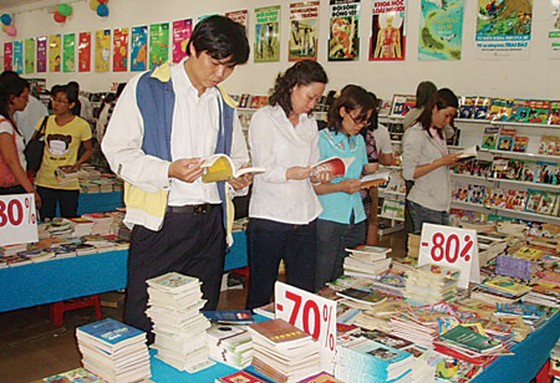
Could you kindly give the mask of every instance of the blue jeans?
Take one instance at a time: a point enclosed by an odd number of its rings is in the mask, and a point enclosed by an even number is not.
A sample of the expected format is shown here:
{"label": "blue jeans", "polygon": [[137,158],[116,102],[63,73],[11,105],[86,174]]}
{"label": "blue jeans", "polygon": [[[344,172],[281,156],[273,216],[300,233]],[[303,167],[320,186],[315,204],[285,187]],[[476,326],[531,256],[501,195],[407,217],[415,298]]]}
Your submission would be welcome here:
{"label": "blue jeans", "polygon": [[347,255],[345,248],[352,248],[365,243],[366,237],[367,224],[365,220],[356,224],[345,224],[319,219],[317,222],[317,260],[315,274],[315,290],[317,291],[324,287],[325,283],[336,280],[343,274],[343,266],[344,260]]}
{"label": "blue jeans", "polygon": [[421,232],[423,223],[429,223],[443,225],[449,225],[449,213],[445,211],[437,211],[426,208],[418,204],[408,200],[408,204],[412,221],[412,232],[415,234],[420,234]]}
{"label": "blue jeans", "polygon": [[315,275],[315,266],[317,250],[316,233],[316,220],[306,225],[287,224],[269,220],[251,218],[248,227],[248,249],[250,272],[250,278],[247,305],[247,309],[253,309],[269,303],[274,290],[274,285],[277,279],[280,260],[284,259],[286,264],[288,284],[312,292],[314,287]]}

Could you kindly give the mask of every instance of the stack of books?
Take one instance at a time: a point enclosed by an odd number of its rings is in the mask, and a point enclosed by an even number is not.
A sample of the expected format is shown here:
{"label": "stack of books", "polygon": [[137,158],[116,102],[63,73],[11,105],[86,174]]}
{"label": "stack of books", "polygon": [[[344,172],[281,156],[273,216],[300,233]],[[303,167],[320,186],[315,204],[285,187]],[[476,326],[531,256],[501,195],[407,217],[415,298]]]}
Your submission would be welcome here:
{"label": "stack of books", "polygon": [[84,218],[80,217],[79,217],[65,219],[69,221],[73,228],[72,237],[80,237],[88,235],[92,235],[94,224],[93,222]]}
{"label": "stack of books", "polygon": [[114,219],[113,215],[106,213],[90,213],[88,214],[83,214],[82,217],[83,218],[92,222],[93,222],[92,233],[94,235],[107,235],[112,234],[111,227],[113,223]]}
{"label": "stack of books", "polygon": [[427,264],[414,269],[409,272],[404,293],[405,298],[409,301],[427,304],[432,304],[443,300],[452,301],[456,299],[457,293],[457,283],[461,272],[455,269],[438,265]]}
{"label": "stack of books", "polygon": [[361,245],[352,249],[344,249],[350,254],[344,260],[344,275],[366,278],[375,279],[382,273],[388,270],[391,263],[391,259],[387,258],[387,254],[393,251],[389,248],[374,246]]}
{"label": "stack of books", "polygon": [[503,234],[495,233],[480,233],[476,235],[479,248],[479,265],[486,265],[490,261],[506,251],[507,245],[507,236]]}
{"label": "stack of books", "polygon": [[238,369],[242,369],[250,365],[253,357],[253,343],[252,338],[245,326],[235,326],[233,325],[227,326],[220,324],[213,324],[207,333],[210,356],[213,360],[218,361]]}
{"label": "stack of books", "polygon": [[207,335],[206,331],[210,326],[210,321],[199,311],[205,305],[200,288],[201,283],[197,278],[186,276],[175,272],[171,272],[147,281],[149,298],[148,303],[149,307],[146,312],[154,324],[153,331],[155,335],[155,341],[152,347],[158,350],[157,357],[179,370],[185,370],[192,373],[215,364],[209,360],[209,349],[207,343]]}
{"label": "stack of books", "polygon": [[281,383],[288,383],[297,382],[321,371],[321,364],[318,343],[310,336],[282,319],[276,319],[251,325],[247,327],[253,338],[254,346],[253,366],[256,370],[275,381]]}
{"label": "stack of books", "polygon": [[137,382],[151,377],[150,366],[150,358],[146,341],[146,333],[110,318],[106,318],[100,321],[78,327],[76,333],[79,349],[82,355],[82,361],[84,368],[110,383],[122,383]]}
{"label": "stack of books", "polygon": [[516,302],[511,304],[503,303],[498,303],[497,306],[495,315],[500,317],[518,317],[522,318],[525,324],[530,327],[533,331],[539,328],[547,320],[549,311],[546,307],[530,304],[523,302]]}
{"label": "stack of books", "polygon": [[440,323],[446,323],[446,321],[452,321],[456,318],[443,314],[438,311],[434,311],[431,306],[425,306],[423,307],[405,307],[391,316],[391,334],[409,341],[423,348],[429,349],[432,348],[433,341],[439,334]]}
{"label": "stack of books", "polygon": [[356,302],[361,305],[357,308],[362,308],[366,309],[372,306],[374,306],[382,303],[388,298],[381,294],[376,291],[366,291],[353,288],[348,288],[341,291],[336,292],[336,295],[343,298],[342,303],[347,304],[352,307],[352,303],[347,301]]}
{"label": "stack of books", "polygon": [[529,286],[516,282],[513,278],[505,276],[495,276],[489,278],[475,288],[471,293],[471,297],[493,304],[500,303],[513,303],[518,300],[524,295],[532,290]]}

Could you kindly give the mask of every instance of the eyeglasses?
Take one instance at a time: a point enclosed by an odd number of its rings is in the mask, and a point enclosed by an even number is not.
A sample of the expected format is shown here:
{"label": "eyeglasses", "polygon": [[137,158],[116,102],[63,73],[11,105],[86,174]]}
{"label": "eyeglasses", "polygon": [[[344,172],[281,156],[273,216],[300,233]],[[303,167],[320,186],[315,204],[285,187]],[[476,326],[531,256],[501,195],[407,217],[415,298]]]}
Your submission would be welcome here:
{"label": "eyeglasses", "polygon": [[59,99],[55,98],[52,98],[52,102],[61,103],[70,103],[70,101],[66,100]]}
{"label": "eyeglasses", "polygon": [[364,119],[358,120],[349,113],[347,113],[347,114],[355,125],[360,126],[360,125],[364,127],[364,128],[367,127],[371,126],[371,122],[367,119]]}

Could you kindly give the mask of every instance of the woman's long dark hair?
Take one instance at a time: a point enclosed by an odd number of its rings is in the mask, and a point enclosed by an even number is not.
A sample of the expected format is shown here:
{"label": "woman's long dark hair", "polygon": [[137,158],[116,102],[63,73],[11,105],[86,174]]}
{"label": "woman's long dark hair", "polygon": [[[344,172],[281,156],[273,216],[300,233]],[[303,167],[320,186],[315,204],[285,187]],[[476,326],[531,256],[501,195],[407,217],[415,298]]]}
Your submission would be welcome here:
{"label": "woman's long dark hair", "polygon": [[369,92],[368,92],[363,88],[357,85],[347,85],[342,90],[340,95],[329,109],[328,116],[328,128],[332,131],[339,132],[342,128],[342,117],[340,114],[340,108],[344,107],[347,112],[360,109],[360,114],[356,120],[362,121],[366,119],[369,111],[375,111],[375,106],[374,101]]}
{"label": "woman's long dark hair", "polygon": [[[453,107],[458,108],[459,104],[457,96],[450,89],[446,88],[442,88],[432,95],[423,111],[419,117],[417,121],[421,123],[423,130],[429,130],[432,125],[432,113],[434,106],[439,110],[444,109],[448,107]],[[441,134],[442,133],[438,131]]]}
{"label": "woman's long dark hair", "polygon": [[11,122],[17,133],[21,136],[24,136],[19,130],[15,122],[11,117],[8,111],[12,96],[17,97],[21,96],[25,89],[29,89],[29,82],[21,77],[14,71],[4,71],[0,76],[0,114]]}
{"label": "woman's long dark hair", "polygon": [[280,105],[288,118],[292,111],[291,96],[291,90],[296,86],[305,86],[316,82],[326,84],[328,83],[328,77],[322,66],[317,62],[310,60],[303,60],[294,64],[283,74],[279,74],[276,80],[275,85],[269,100],[269,104],[273,106]]}

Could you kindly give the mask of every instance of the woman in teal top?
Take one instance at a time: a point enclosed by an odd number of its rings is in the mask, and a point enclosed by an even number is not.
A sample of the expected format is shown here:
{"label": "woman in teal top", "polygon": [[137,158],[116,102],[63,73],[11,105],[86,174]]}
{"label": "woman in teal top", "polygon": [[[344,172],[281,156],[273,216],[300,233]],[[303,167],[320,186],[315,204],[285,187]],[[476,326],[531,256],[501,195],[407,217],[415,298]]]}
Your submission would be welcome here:
{"label": "woman in teal top", "polygon": [[319,147],[321,160],[336,156],[353,159],[344,176],[334,179],[331,183],[315,185],[315,190],[319,197],[323,210],[317,223],[318,250],[317,255],[315,286],[316,291],[321,289],[325,283],[336,279],[342,275],[344,259],[346,255],[345,248],[359,245],[364,243],[366,238],[367,222],[360,191],[362,187],[360,179],[364,174],[376,172],[377,164],[368,164],[365,142],[363,137],[359,132],[368,125],[375,106],[373,98],[361,87],[354,85],[348,85],[341,92],[339,97],[330,108],[328,118],[328,128],[319,132]]}

